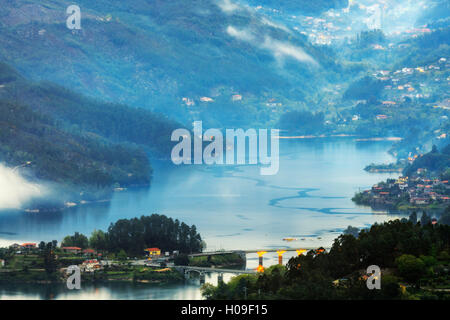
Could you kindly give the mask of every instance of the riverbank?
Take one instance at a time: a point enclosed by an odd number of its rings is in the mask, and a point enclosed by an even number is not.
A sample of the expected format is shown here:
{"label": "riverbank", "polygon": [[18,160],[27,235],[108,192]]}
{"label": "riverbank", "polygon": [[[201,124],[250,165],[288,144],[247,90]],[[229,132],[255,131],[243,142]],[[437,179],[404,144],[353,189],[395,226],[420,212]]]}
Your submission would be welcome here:
{"label": "riverbank", "polygon": [[375,173],[401,173],[407,165],[402,163],[398,162],[397,163],[381,164],[375,164],[373,163],[365,167],[364,170],[368,172]]}
{"label": "riverbank", "polygon": [[420,209],[425,210],[445,209],[450,203],[449,191],[450,189],[449,181],[438,178],[400,176],[398,179],[388,179],[373,185],[371,189],[356,193],[352,199],[356,204],[369,206],[373,208],[383,209],[408,210]]}
{"label": "riverbank", "polygon": [[[115,193],[124,192],[131,190],[146,190],[150,188],[150,184],[144,184],[136,185],[138,184],[125,187],[114,187],[98,190],[89,190],[67,191],[72,187],[68,186],[61,186],[58,191],[49,191],[50,194],[49,199],[34,199],[28,203],[22,211],[28,213],[55,213],[76,208],[102,204],[106,204],[110,203]],[[58,193],[58,198],[54,195]]]}
{"label": "riverbank", "polygon": [[189,266],[205,267],[226,268],[230,269],[231,268],[238,268],[245,267],[246,261],[242,256],[236,253],[229,253],[225,254],[217,254],[209,256],[201,256],[193,257],[189,259]]}
{"label": "riverbank", "polygon": [[[171,284],[184,282],[184,276],[179,272],[174,269],[168,268],[147,267],[137,266],[127,266],[117,266],[106,269],[89,272],[81,272],[81,282],[92,284],[96,283],[119,282],[132,282],[146,284]],[[13,269],[2,269],[0,271],[0,284],[10,283],[35,284],[51,284],[66,283],[68,275],[65,268],[50,273],[44,269],[33,269],[25,268],[21,270]]]}
{"label": "riverbank", "polygon": [[377,198],[372,195],[368,195],[365,191],[363,192],[356,193],[352,200],[355,204],[369,207],[374,210],[399,211],[404,211],[406,212],[416,210],[444,210],[448,205],[448,203],[444,203],[434,202],[427,204],[413,204],[408,201],[404,199],[392,199],[382,198],[384,199]]}

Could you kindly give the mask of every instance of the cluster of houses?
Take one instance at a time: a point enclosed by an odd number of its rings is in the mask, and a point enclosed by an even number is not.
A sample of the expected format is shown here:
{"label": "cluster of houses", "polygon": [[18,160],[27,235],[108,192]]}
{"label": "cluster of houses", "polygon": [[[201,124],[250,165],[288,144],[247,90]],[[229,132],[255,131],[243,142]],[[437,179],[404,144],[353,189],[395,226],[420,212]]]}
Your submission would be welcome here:
{"label": "cluster of houses", "polygon": [[[79,266],[82,272],[94,272],[95,270],[102,269],[109,262],[102,259],[102,254],[91,248],[83,249],[79,247],[73,246],[65,246],[59,248],[60,252],[65,253],[73,254],[82,257],[86,259]],[[25,254],[36,253],[40,250],[37,243],[30,243],[21,244],[15,243],[8,247],[15,251],[15,254]],[[170,256],[170,252],[165,252],[163,256],[161,249],[155,247],[144,249],[144,253],[148,260],[157,259],[162,258]],[[5,260],[0,260],[0,267],[4,267],[5,263]],[[179,251],[173,251],[173,255],[179,254]]]}
{"label": "cluster of houses", "polygon": [[[344,40],[350,41],[350,39],[354,37],[354,33],[361,29],[363,23],[369,30],[378,29],[384,30],[386,18],[384,11],[393,9],[387,2],[382,5],[376,3],[369,5],[365,5],[355,1],[349,1],[347,8],[337,8],[328,10],[319,16],[314,16],[293,15],[284,17],[294,29],[308,38],[310,42],[319,45],[327,45]],[[416,38],[422,35],[431,33],[433,30],[429,25],[423,25],[413,28],[395,28],[389,31],[393,34],[407,38]],[[380,42],[372,45],[372,50],[385,50],[394,46],[392,43],[384,47]],[[257,6],[256,10],[265,10],[267,14],[276,16],[280,14],[274,9]]]}
{"label": "cluster of houses", "polygon": [[[9,246],[9,248],[16,250],[16,254],[26,253],[36,251],[39,249],[37,243],[27,243],[19,244],[15,243]],[[70,247],[61,247],[60,250],[65,253],[81,254],[86,255],[97,255],[101,256],[101,254],[96,252],[94,249],[84,249],[77,247],[72,247],[68,246]]]}
{"label": "cluster of houses", "polygon": [[[373,73],[372,77],[385,83],[384,87],[386,99],[381,102],[381,106],[386,108],[386,111],[400,106],[406,99],[417,100],[430,98],[437,88],[439,91],[442,85],[450,85],[450,77],[442,77],[442,71],[446,71],[450,70],[450,62],[447,58],[443,57],[428,66],[421,66],[413,68],[403,68],[392,72],[387,70],[379,70]],[[429,104],[432,107],[450,110],[450,98],[440,95],[442,97],[441,101]],[[376,120],[384,120],[390,117],[388,114],[378,114],[374,116]],[[440,132],[436,139],[445,139],[448,134]],[[432,81],[422,79],[419,74],[428,74],[427,79],[432,78]],[[356,121],[361,120],[360,115],[353,115],[351,120]],[[360,100],[355,103],[367,104],[367,100]],[[448,117],[444,115],[442,119],[447,121]]]}
{"label": "cluster of houses", "polygon": [[[379,70],[372,74],[373,77],[381,81],[385,82],[384,88],[389,99],[386,103],[382,103],[388,106],[393,106],[406,98],[413,99],[423,99],[430,98],[432,92],[435,86],[439,86],[443,84],[449,84],[450,78],[443,76],[443,71],[450,70],[450,62],[445,57],[441,57],[437,62],[424,66],[418,66],[414,68],[405,67],[401,69],[392,72],[384,70]],[[427,78],[424,79],[420,74],[427,74]],[[427,80],[431,77],[431,81]],[[438,108],[440,105],[438,102]]]}
{"label": "cluster of houses", "polygon": [[[190,107],[192,107],[196,105],[196,101],[194,98],[186,97],[182,97],[182,103],[187,106]],[[207,96],[203,96],[197,99],[197,100],[203,103],[213,103],[215,100],[212,98]],[[242,100],[243,98],[241,94],[233,94],[231,97],[231,101],[233,102],[237,102]]]}
{"label": "cluster of houses", "polygon": [[406,196],[411,205],[425,205],[437,202],[438,203],[449,203],[450,201],[449,193],[450,195],[450,185],[448,180],[432,179],[421,177],[409,177],[399,177],[397,180],[393,179],[388,179],[386,183],[376,184],[369,190],[365,190],[364,193],[370,195],[373,202],[377,204],[394,205],[399,198]]}

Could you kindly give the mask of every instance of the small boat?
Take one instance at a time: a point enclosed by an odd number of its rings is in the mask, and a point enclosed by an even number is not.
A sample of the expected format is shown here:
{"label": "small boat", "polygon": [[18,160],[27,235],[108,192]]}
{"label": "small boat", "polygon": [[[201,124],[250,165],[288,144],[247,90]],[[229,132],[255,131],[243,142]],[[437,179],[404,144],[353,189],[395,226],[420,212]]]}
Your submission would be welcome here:
{"label": "small boat", "polygon": [[284,241],[289,241],[287,242],[294,241],[298,240],[299,239],[295,238],[288,237],[286,238],[281,239]]}

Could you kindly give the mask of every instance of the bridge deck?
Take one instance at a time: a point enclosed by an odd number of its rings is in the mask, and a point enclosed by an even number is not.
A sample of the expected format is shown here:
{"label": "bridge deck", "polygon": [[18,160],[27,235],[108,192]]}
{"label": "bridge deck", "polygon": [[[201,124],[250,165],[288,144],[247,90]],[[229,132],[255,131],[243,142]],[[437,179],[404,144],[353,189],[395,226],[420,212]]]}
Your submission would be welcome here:
{"label": "bridge deck", "polygon": [[257,270],[247,270],[227,269],[214,268],[204,267],[184,266],[177,266],[173,267],[176,269],[189,270],[195,271],[210,272],[227,273],[242,274],[255,274]]}
{"label": "bridge deck", "polygon": [[[320,247],[302,247],[298,248],[289,248],[267,249],[263,249],[241,250],[233,250],[219,251],[201,252],[203,253],[190,254],[189,256],[193,257],[200,256],[218,255],[222,254],[241,253],[255,253],[263,251],[267,252],[288,251],[307,250],[307,251],[311,250],[315,250],[319,248]],[[328,250],[331,248],[324,248]]]}

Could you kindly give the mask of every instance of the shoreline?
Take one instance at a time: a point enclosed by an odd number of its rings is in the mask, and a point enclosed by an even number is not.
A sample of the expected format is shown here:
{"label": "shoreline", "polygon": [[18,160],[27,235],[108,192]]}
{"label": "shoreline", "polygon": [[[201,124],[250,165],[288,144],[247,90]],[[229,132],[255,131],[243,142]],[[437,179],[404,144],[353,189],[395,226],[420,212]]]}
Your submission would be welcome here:
{"label": "shoreline", "polygon": [[130,190],[149,188],[152,184],[144,184],[140,185],[133,185],[125,187],[117,187],[110,190],[109,198],[93,200],[69,200],[64,202],[64,205],[60,206],[50,206],[47,208],[43,208],[31,207],[23,209],[10,209],[15,210],[25,213],[53,213],[62,212],[69,209],[85,206],[106,203],[110,203],[112,199],[114,194],[120,192],[126,192]]}

